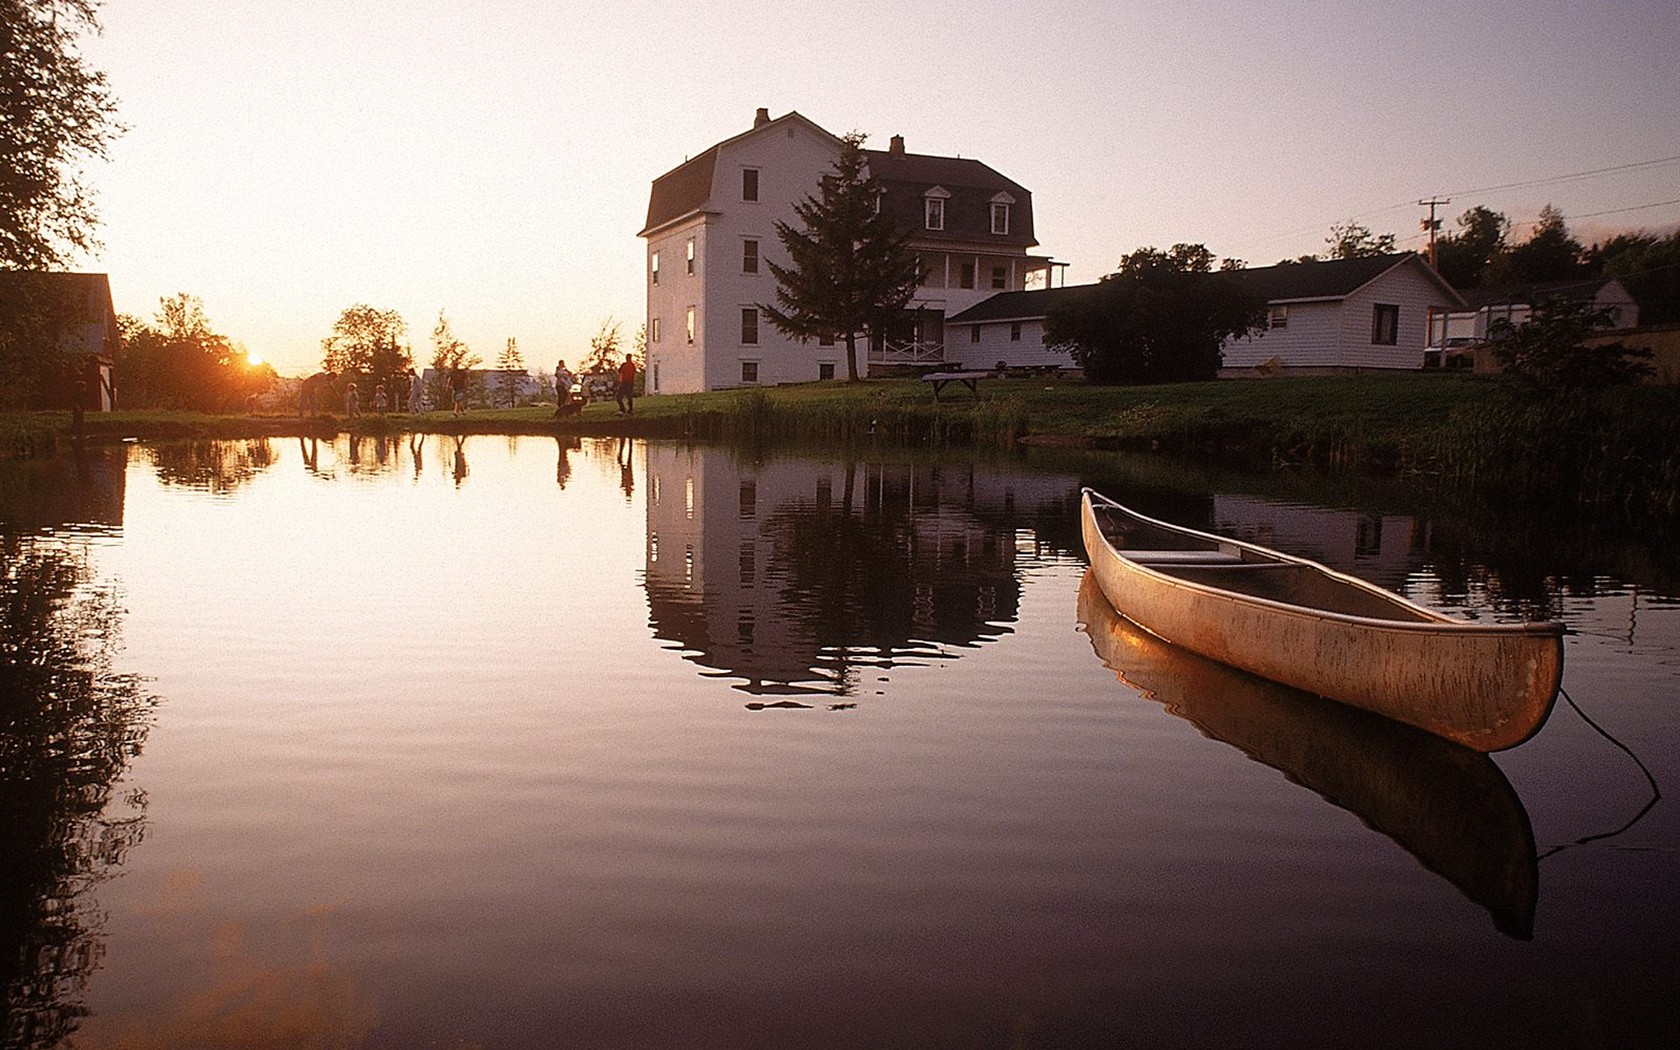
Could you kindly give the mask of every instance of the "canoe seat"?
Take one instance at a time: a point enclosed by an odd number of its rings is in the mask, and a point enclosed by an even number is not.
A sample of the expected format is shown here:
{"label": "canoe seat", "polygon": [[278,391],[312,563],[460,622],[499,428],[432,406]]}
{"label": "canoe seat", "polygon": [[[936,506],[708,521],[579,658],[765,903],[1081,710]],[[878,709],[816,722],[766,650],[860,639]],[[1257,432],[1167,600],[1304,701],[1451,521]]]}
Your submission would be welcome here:
{"label": "canoe seat", "polygon": [[1128,560],[1141,564],[1152,565],[1234,565],[1242,563],[1239,555],[1218,550],[1153,550],[1120,548],[1119,553]]}

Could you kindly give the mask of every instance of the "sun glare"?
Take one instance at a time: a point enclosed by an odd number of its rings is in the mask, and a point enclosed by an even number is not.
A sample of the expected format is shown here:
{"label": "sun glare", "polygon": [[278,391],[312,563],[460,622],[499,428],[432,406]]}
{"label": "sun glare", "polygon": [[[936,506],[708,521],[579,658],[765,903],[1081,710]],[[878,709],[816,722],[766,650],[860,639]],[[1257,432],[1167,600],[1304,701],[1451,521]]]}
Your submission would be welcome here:
{"label": "sun glare", "polygon": [[254,352],[247,353],[247,362],[249,366],[256,367],[263,364],[263,360],[261,356]]}

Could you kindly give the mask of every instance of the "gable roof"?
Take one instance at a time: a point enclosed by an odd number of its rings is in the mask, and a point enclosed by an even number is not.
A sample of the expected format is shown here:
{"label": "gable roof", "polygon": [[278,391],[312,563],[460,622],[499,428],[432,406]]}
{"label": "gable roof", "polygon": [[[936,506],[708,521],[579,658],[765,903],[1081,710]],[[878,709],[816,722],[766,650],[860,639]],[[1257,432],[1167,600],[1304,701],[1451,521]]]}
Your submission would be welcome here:
{"label": "gable roof", "polygon": [[795,110],[780,117],[765,120],[744,132],[718,143],[654,180],[645,223],[638,235],[644,237],[659,228],[704,210],[710,198],[717,159],[723,150],[748,137],[791,124],[801,124],[821,137],[833,140],[839,146],[837,138]]}
{"label": "gable roof", "polygon": [[1096,285],[1085,284],[1045,289],[1000,292],[971,307],[946,318],[946,324],[961,324],[1040,319],[1046,316],[1050,309],[1066,299],[1077,296]]}
{"label": "gable roof", "polygon": [[1278,264],[1274,266],[1228,271],[1240,286],[1270,303],[1337,300],[1345,298],[1398,267],[1408,265],[1420,268],[1455,304],[1463,300],[1417,253],[1405,252],[1355,258]]}

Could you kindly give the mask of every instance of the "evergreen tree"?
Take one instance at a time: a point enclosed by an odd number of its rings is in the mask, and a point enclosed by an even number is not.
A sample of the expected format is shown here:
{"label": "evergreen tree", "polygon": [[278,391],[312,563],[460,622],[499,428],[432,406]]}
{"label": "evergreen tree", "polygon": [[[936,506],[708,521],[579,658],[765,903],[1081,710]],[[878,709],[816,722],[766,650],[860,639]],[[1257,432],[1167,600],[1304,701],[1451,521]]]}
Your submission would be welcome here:
{"label": "evergreen tree", "polygon": [[868,173],[861,132],[846,134],[832,172],[824,177],[817,193],[794,206],[803,229],[778,222],[775,229],[791,263],[787,267],[770,260],[767,265],[776,279],[776,305],[759,304],[772,324],[786,335],[799,339],[839,337],[845,340],[849,380],[859,379],[856,347],[858,333],[883,331],[887,323],[910,302],[922,278],[921,262],[905,247],[911,231],[901,231],[878,207],[881,184]]}
{"label": "evergreen tree", "polygon": [[1508,279],[1527,282],[1542,282],[1574,278],[1582,275],[1583,246],[1569,234],[1562,212],[1550,203],[1543,207],[1529,241],[1511,249],[1506,255]]}
{"label": "evergreen tree", "polygon": [[525,375],[525,363],[514,338],[510,337],[507,341],[505,349],[498,355],[497,366],[500,373],[499,379],[501,388],[507,407],[515,407],[521,380]]}

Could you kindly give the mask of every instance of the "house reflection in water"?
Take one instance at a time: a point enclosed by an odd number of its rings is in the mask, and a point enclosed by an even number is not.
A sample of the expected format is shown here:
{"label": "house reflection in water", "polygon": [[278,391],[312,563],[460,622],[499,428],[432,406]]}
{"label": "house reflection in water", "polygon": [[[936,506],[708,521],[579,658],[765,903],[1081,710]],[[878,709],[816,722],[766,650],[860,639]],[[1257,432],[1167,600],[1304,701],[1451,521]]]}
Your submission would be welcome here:
{"label": "house reflection in water", "polygon": [[1072,514],[1079,486],[1073,477],[1020,474],[969,464],[788,458],[749,462],[730,449],[651,445],[648,450],[646,584],[655,636],[678,644],[696,663],[741,682],[738,688],[755,695],[857,695],[890,667],[948,657],[1006,634],[1018,614],[1021,560],[1035,549],[1029,526],[1043,514]]}

